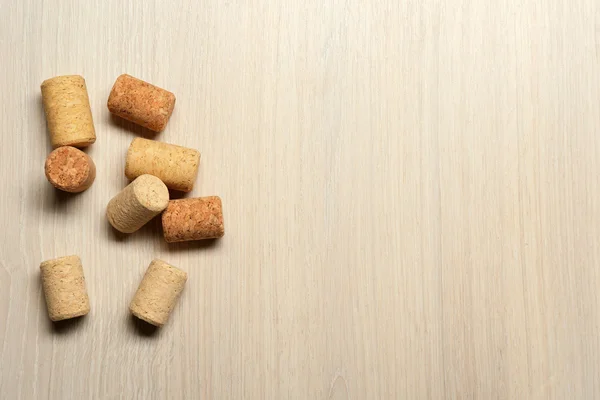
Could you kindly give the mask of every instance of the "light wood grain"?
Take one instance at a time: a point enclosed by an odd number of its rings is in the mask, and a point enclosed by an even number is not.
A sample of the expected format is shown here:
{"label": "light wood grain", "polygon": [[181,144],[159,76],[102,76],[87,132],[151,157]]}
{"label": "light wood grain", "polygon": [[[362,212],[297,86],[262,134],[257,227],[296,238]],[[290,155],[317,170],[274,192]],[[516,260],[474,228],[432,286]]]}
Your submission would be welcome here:
{"label": "light wood grain", "polygon": [[[0,399],[592,399],[600,397],[600,317],[599,313],[600,163],[600,3],[594,0],[499,1],[475,0],[312,0],[146,1],[0,1],[0,108],[2,192],[0,199]],[[194,195],[221,195],[224,205],[226,236],[215,244],[166,245],[157,220],[132,236],[115,235],[104,217],[106,202],[125,186],[124,165],[127,145],[144,130],[110,117],[105,103],[116,76],[125,72],[175,92],[178,101],[168,128],[155,139],[200,149],[203,158]],[[40,82],[59,74],[80,74],[86,77],[98,139],[89,151],[98,166],[97,180],[90,190],[77,196],[58,194],[44,179],[43,162],[50,149],[40,97]],[[78,323],[53,326],[47,317],[39,275],[40,261],[69,254],[81,255],[93,311]],[[152,334],[129,318],[128,305],[149,262],[156,256],[188,272],[188,284],[167,326]]]}

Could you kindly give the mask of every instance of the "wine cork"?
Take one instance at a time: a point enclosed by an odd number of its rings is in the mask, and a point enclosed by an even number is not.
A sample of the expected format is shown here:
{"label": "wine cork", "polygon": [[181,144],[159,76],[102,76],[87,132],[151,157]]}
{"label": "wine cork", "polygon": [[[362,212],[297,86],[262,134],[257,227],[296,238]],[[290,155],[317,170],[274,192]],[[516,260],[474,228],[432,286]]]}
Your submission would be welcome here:
{"label": "wine cork", "polygon": [[174,200],[170,201],[168,206],[162,216],[162,222],[164,237],[168,243],[177,242],[198,240],[219,238],[224,236],[224,224],[221,199],[215,195],[210,197],[190,198]]}
{"label": "wine cork", "polygon": [[42,262],[40,266],[43,290],[44,292],[49,316],[52,321],[57,321],[82,316],[88,314],[90,310],[89,300],[86,288],[84,274],[80,258],[76,255],[72,255]]}
{"label": "wine cork", "polygon": [[96,170],[93,160],[84,152],[76,148],[69,146],[62,146],[52,151],[48,156],[45,163],[45,174],[49,182],[55,187],[63,191],[74,193],[82,192],[90,187],[95,180]]}
{"label": "wine cork", "polygon": [[181,294],[187,279],[187,273],[161,260],[155,259],[150,264],[142,280],[130,305],[130,310],[133,315],[153,325],[160,327],[166,323],[171,313]]}
{"label": "wine cork", "polygon": [[167,206],[169,201],[169,193],[167,187],[159,178],[146,174],[138,177],[113,198],[108,204],[106,214],[111,225],[120,232],[127,233],[135,232],[157,215],[161,213]]}
{"label": "wine cork", "polygon": [[85,147],[95,142],[96,138],[87,90],[84,78],[77,75],[55,77],[44,81],[41,86],[42,97],[52,146],[56,148],[62,146]]}
{"label": "wine cork", "polygon": [[161,179],[168,188],[180,191],[187,192],[192,190],[197,176],[200,159],[200,154],[197,150],[141,138],[136,138],[132,142],[128,150],[126,159],[125,174],[129,179],[134,179],[143,174],[148,174],[153,175]]}
{"label": "wine cork", "polygon": [[109,111],[113,114],[147,128],[153,131],[160,132],[164,129],[173,111],[176,99],[173,93],[126,74],[124,74],[118,77],[111,91],[107,104]]}

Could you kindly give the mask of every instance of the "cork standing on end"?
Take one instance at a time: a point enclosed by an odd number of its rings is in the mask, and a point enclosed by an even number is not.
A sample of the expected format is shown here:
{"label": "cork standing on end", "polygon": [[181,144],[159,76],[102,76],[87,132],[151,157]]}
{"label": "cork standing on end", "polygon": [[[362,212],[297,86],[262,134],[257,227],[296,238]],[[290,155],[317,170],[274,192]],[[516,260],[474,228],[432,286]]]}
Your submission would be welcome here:
{"label": "cork standing on end", "polygon": [[45,163],[45,174],[49,182],[55,187],[60,190],[72,193],[79,193],[89,188],[95,180],[96,170],[94,162],[87,154],[80,150],[70,146],[63,146],[56,149],[49,154]]}
{"label": "cork standing on end", "polygon": [[147,128],[153,131],[159,132],[163,130],[169,120],[174,108],[176,99],[173,93],[126,74],[124,74],[118,77],[111,91],[107,104],[109,111],[113,114]]}
{"label": "cork standing on end", "polygon": [[187,273],[161,260],[155,259],[150,264],[142,280],[130,305],[130,310],[132,314],[138,318],[158,327],[162,326],[167,322],[168,318],[179,298],[187,280]]}
{"label": "cork standing on end", "polygon": [[200,154],[197,150],[165,143],[141,138],[137,138],[132,141],[127,153],[125,169],[125,175],[130,179],[134,179],[143,174],[148,174],[153,175],[161,179],[168,188],[179,191],[188,192],[192,190],[197,176],[200,160]]}
{"label": "cork standing on end", "polygon": [[42,97],[51,143],[54,148],[65,146],[85,147],[95,142],[96,138],[88,94],[84,78],[78,75],[68,75],[55,77],[44,81],[41,86]]}
{"label": "cork standing on end", "polygon": [[224,224],[221,199],[215,195],[209,197],[180,199],[170,201],[168,206],[162,216],[162,222],[164,237],[168,243],[177,242],[198,240],[219,238],[224,236]]}
{"label": "cork standing on end", "polygon": [[57,321],[82,316],[88,314],[90,310],[89,300],[86,288],[83,269],[80,258],[76,255],[72,255],[42,262],[40,266],[43,290],[44,292],[49,316],[52,321]]}
{"label": "cork standing on end", "polygon": [[106,213],[108,220],[113,227],[119,231],[125,233],[133,233],[139,229],[157,215],[161,213],[167,206],[169,201],[169,194],[168,189],[160,179],[154,176],[145,174],[138,177],[111,200],[108,204]]}

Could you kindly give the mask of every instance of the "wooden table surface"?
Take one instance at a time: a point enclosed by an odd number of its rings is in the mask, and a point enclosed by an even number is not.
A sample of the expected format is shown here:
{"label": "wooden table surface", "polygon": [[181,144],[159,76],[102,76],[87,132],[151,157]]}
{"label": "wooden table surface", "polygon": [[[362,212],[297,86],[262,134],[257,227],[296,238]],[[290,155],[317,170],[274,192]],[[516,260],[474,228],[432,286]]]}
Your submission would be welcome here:
{"label": "wooden table surface", "polygon": [[[600,67],[600,4],[595,0],[408,0],[338,0],[78,1],[0,0],[0,170],[4,178],[0,206],[0,399],[600,399],[600,246]],[[105,103],[115,78],[125,72],[175,92],[178,104],[166,130],[152,138],[201,150],[200,174],[191,196],[220,195],[224,204],[226,236],[216,243],[166,244],[157,219],[132,236],[116,235],[104,217],[106,203],[128,183],[124,175],[125,152],[132,139],[149,132],[110,116]],[[44,78],[80,73],[87,82],[98,140],[88,149],[98,168],[96,183],[80,196],[56,192],[44,178],[43,165],[50,148],[39,88]],[[40,261],[70,254],[82,256],[92,310],[86,318],[54,326],[47,317],[39,272]],[[151,259],[160,258],[189,272],[187,286],[167,325],[153,332],[130,317],[127,307]]]}

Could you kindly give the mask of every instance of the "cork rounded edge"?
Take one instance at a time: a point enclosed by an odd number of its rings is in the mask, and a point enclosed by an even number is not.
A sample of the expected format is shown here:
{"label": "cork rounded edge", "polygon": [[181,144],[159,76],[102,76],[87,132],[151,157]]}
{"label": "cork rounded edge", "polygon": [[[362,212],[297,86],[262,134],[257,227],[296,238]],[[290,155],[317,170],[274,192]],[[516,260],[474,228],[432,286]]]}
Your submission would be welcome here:
{"label": "cork rounded edge", "polygon": [[96,168],[95,164],[93,160],[90,156],[86,154],[89,164],[89,168],[88,177],[85,182],[82,186],[86,187],[82,190],[87,190],[94,183],[96,176]]}
{"label": "cork rounded edge", "polygon": [[168,111],[167,121],[170,120],[176,104],[176,98],[175,94],[169,91],[167,91],[168,95],[171,99],[171,104]]}
{"label": "cork rounded edge", "polygon": [[177,243],[186,241],[187,240],[179,239],[178,239],[173,235],[169,233],[166,232],[168,231],[164,229],[164,223],[163,226],[163,234],[164,240],[168,243],[172,244],[173,243]]}
{"label": "cork rounded edge", "polygon": [[124,77],[129,76],[126,74],[121,74],[116,78],[114,83],[109,94],[109,96],[107,100],[107,107],[110,113],[116,116],[119,116],[117,112],[116,113],[117,109],[114,102],[116,94],[116,90],[121,81]]}
{"label": "cork rounded edge", "polygon": [[166,242],[171,244],[174,243],[179,243],[188,241],[190,240],[185,239],[181,239],[177,238],[177,236],[171,234],[167,234],[165,230],[165,232],[164,235],[163,235]]}
{"label": "cork rounded edge", "polygon": [[219,206],[220,212],[220,229],[221,227],[219,234],[215,239],[219,239],[225,236],[225,220],[223,210],[223,204],[222,200],[220,196],[210,196],[216,200],[217,201]]}
{"label": "cork rounded edge", "polygon": [[82,317],[86,315],[88,315],[91,310],[91,309],[88,302],[86,309],[85,307],[84,309],[74,312],[60,315],[49,315],[50,320],[54,322],[80,317]]}
{"label": "cork rounded edge", "polygon": [[184,283],[187,281],[187,276],[188,278],[187,272],[184,271],[170,264],[163,260],[156,258],[155,257],[150,264],[149,268],[153,266],[156,266],[161,268],[166,269],[176,274],[178,277],[182,279]]}
{"label": "cork rounded edge", "polygon": [[126,233],[121,231],[118,226],[115,225],[115,220],[114,222],[113,214],[111,211],[112,208],[116,198],[118,197],[120,193],[116,195],[108,202],[105,212],[105,216],[110,225],[119,232]]}
{"label": "cork rounded edge", "polygon": [[122,80],[127,79],[133,79],[138,80],[138,79],[128,74],[124,73],[122,74],[121,74],[116,78],[115,83],[116,83]]}
{"label": "cork rounded edge", "polygon": [[196,181],[199,173],[200,164],[201,160],[201,152],[196,149],[190,149],[194,154],[196,165],[196,166],[189,182],[186,186],[183,191],[187,193],[193,190]]}
{"label": "cork rounded edge", "polygon": [[159,124],[151,123],[145,123],[135,122],[138,124],[155,133],[160,133],[164,131],[166,127],[168,120]]}
{"label": "cork rounded edge", "polygon": [[168,102],[169,106],[167,110],[167,113],[160,123],[156,124],[151,123],[146,126],[149,129],[157,133],[163,132],[166,128],[166,127],[170,120],[173,113],[175,107],[176,99],[175,95],[171,92],[165,89],[160,88],[156,87],[159,89],[165,91],[169,99]]}
{"label": "cork rounded edge", "polygon": [[69,146],[77,148],[84,148],[89,146],[94,143],[95,143],[96,139],[95,135],[94,137],[88,137],[88,138],[69,141],[53,142],[52,145],[54,149],[65,146]]}
{"label": "cork rounded edge", "polygon": [[63,81],[70,80],[81,80],[85,85],[85,80],[83,76],[75,74],[76,75],[61,75],[50,78],[44,80],[40,86],[40,87],[42,91],[46,88],[50,87],[57,84],[61,84],[65,82]]}
{"label": "cork rounded edge", "polygon": [[81,265],[81,260],[79,256],[77,255],[67,255],[69,256],[64,256],[56,258],[43,261],[40,265],[40,269],[43,270],[54,267],[55,266],[64,262],[64,261],[69,259],[75,261]]}
{"label": "cork rounded edge", "polygon": [[183,199],[176,199],[174,200],[170,200],[168,206],[164,211],[161,216],[161,222],[164,240],[168,243],[175,243],[183,241],[177,239],[176,235],[173,235],[171,231],[170,225],[167,220],[170,216],[170,209],[173,203],[174,204]]}
{"label": "cork rounded edge", "polygon": [[216,196],[209,196],[203,197],[204,200],[209,201],[213,201],[218,204],[219,213],[220,221],[220,229],[217,235],[213,237],[205,239],[219,239],[225,236],[225,225],[223,211],[223,205],[222,200],[220,196],[214,195]]}
{"label": "cork rounded edge", "polygon": [[152,325],[161,328],[164,324],[165,323],[147,317],[142,313],[135,309],[135,305],[132,303],[129,308],[132,315],[141,320]]}
{"label": "cork rounded edge", "polygon": [[131,160],[137,144],[141,138],[134,138],[130,144],[127,151],[126,155],[125,170],[124,172],[126,177],[131,180],[135,179],[139,175],[135,175],[131,170]]}

